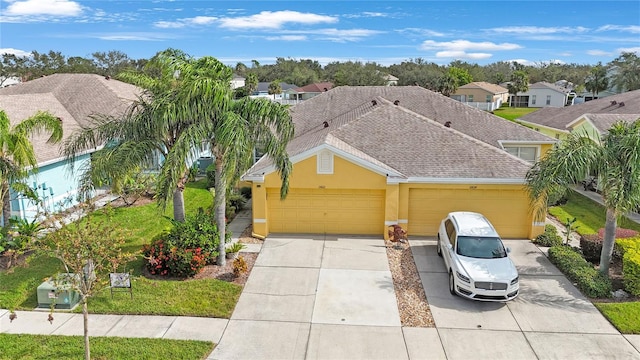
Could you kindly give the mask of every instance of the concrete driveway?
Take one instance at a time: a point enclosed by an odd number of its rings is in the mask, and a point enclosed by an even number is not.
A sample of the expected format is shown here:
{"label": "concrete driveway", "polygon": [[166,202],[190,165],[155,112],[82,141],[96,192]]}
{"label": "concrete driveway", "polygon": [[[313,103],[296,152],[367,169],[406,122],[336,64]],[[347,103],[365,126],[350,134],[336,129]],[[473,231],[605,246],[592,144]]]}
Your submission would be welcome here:
{"label": "concrete driveway", "polygon": [[540,251],[528,241],[507,241],[520,272],[522,292],[519,298],[507,304],[474,302],[450,295],[443,260],[436,255],[434,240],[411,240],[412,250],[437,328],[401,328],[392,281],[383,240],[371,238],[308,236],[270,236],[265,242],[237,305],[218,345],[209,358],[214,359],[504,359],[640,359],[640,339],[634,335],[626,338],[618,333],[591,304],[548,261]]}

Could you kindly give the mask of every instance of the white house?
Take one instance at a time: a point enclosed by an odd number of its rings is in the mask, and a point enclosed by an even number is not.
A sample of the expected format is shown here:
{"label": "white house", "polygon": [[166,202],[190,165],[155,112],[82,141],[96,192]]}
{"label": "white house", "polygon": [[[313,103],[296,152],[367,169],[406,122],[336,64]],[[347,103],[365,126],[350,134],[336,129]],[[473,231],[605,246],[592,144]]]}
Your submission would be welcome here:
{"label": "white house", "polygon": [[[536,108],[549,107],[563,107],[567,105],[571,105],[569,94],[573,91],[567,88],[546,82],[538,82],[529,85],[529,90],[525,92],[519,92],[516,97],[515,106],[518,107],[532,107]],[[511,100],[510,103],[514,103]]]}

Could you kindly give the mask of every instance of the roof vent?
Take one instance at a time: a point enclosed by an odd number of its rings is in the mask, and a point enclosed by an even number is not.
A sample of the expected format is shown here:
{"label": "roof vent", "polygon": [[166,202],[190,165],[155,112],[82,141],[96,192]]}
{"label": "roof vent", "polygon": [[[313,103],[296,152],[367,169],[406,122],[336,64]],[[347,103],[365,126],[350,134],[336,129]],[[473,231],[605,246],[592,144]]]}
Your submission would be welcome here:
{"label": "roof vent", "polygon": [[377,105],[377,101],[376,100],[372,100],[371,102],[373,106],[376,106]]}
{"label": "roof vent", "polygon": [[446,121],[444,125],[446,127],[450,128],[451,126],[451,121]]}
{"label": "roof vent", "polygon": [[60,123],[61,122],[64,120],[60,117],[57,117],[57,119]]}
{"label": "roof vent", "polygon": [[323,124],[323,128],[325,128],[329,127],[329,125],[327,121],[324,121]]}
{"label": "roof vent", "polygon": [[612,105],[616,105],[617,103],[618,102],[614,100],[610,102],[611,104]]}
{"label": "roof vent", "polygon": [[625,105],[625,103],[623,102],[621,102],[617,105],[620,107],[626,106]]}
{"label": "roof vent", "polygon": [[395,100],[394,102],[394,106],[395,104],[396,106],[399,105],[400,100],[399,102],[399,100]]}
{"label": "roof vent", "polygon": [[111,77],[108,75],[106,75],[105,78],[105,80],[110,80]]}
{"label": "roof vent", "polygon": [[328,91],[328,90],[325,86],[323,89],[324,92]]}

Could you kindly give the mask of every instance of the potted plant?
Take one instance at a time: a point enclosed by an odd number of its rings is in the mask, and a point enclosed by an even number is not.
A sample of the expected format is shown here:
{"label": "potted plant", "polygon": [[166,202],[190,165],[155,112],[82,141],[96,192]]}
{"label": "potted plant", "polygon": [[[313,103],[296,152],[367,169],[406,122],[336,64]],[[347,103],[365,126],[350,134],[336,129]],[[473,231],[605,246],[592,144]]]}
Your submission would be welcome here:
{"label": "potted plant", "polygon": [[238,255],[239,251],[247,247],[245,245],[239,242],[235,242],[230,245],[226,247],[226,257],[229,259],[235,259]]}

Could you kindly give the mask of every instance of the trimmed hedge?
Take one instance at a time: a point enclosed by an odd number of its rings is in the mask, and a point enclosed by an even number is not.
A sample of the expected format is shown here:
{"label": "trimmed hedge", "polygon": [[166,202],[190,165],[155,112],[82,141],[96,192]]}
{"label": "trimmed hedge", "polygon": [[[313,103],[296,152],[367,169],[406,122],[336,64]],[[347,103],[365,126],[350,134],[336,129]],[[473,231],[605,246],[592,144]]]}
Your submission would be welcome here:
{"label": "trimmed hedge", "polygon": [[635,238],[621,239],[616,241],[623,253],[623,279],[625,290],[630,293],[636,296],[640,296],[640,237]]}
{"label": "trimmed hedge", "polygon": [[536,237],[533,242],[538,245],[541,246],[549,247],[561,245],[563,241],[562,237],[559,236],[555,227],[555,226],[548,224],[545,227],[544,233],[541,234]]}
{"label": "trimmed hedge", "polygon": [[560,246],[554,246],[549,249],[549,260],[553,263],[573,282],[575,282],[577,287],[587,296],[593,298],[606,298],[611,297],[612,287],[611,281],[607,276],[603,275],[597,270],[578,252],[571,247],[562,245]]}
{"label": "trimmed hedge", "polygon": [[585,234],[580,237],[580,247],[582,251],[584,258],[589,261],[596,263],[600,261],[601,251],[602,253],[603,239],[597,234]]}

